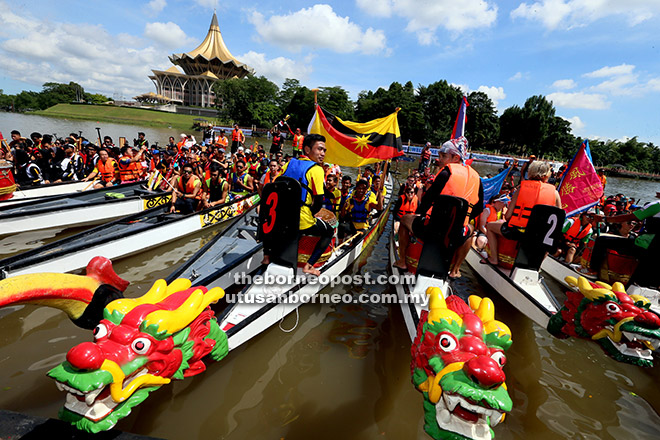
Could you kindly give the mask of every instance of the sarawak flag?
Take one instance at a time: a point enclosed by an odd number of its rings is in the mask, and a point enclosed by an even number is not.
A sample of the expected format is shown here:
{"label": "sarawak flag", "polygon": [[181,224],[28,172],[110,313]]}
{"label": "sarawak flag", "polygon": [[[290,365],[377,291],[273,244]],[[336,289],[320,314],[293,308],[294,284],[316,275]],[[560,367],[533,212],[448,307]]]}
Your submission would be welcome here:
{"label": "sarawak flag", "polygon": [[589,209],[597,204],[602,196],[604,191],[601,182],[593,165],[589,148],[588,141],[585,140],[571,162],[570,162],[558,189],[561,197],[562,207],[566,212],[566,216],[569,217]]}
{"label": "sarawak flag", "polygon": [[328,112],[323,110],[317,104],[314,116],[308,128],[308,132],[325,136],[327,152],[325,158],[325,162],[350,167],[357,167],[386,160],[403,155],[401,140],[397,117],[398,109],[389,116],[364,123],[359,123],[348,121],[344,121]]}
{"label": "sarawak flag", "polygon": [[465,135],[465,127],[467,120],[466,110],[469,105],[466,96],[463,97],[457,116],[453,129],[451,139],[457,139],[460,137]]}

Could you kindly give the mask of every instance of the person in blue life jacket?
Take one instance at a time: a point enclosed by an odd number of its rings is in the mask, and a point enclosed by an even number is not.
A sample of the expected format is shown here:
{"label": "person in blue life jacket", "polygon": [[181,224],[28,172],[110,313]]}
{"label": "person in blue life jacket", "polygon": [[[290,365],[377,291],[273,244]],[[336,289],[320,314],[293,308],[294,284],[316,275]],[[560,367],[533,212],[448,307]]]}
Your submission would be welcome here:
{"label": "person in blue life jacket", "polygon": [[[327,222],[315,216],[323,207],[325,174],[322,166],[326,151],[324,136],[317,134],[307,134],[304,139],[302,145],[302,155],[297,158],[293,158],[283,166],[281,175],[295,179],[301,183],[302,189],[299,227],[301,235],[319,236],[320,238],[302,270],[305,273],[319,276],[321,271],[313,267],[329,245],[334,234],[334,228]],[[266,255],[263,263],[268,263],[270,259]]]}
{"label": "person in blue life jacket", "polygon": [[364,179],[359,179],[352,194],[346,201],[342,209],[340,228],[339,234],[342,239],[348,236],[352,236],[369,228],[369,217],[372,210],[382,210],[384,197],[381,186],[379,192],[375,193],[369,190],[369,183]]}

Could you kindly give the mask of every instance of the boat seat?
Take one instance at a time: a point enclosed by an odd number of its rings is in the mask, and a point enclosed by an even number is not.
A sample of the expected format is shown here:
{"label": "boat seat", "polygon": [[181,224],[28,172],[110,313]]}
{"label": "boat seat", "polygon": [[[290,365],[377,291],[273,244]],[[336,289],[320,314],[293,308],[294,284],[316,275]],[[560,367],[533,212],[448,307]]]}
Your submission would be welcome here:
{"label": "boat seat", "polygon": [[243,226],[239,226],[236,228],[240,231],[257,232],[257,227],[252,225],[241,225]]}
{"label": "boat seat", "polygon": [[137,196],[152,195],[156,194],[159,192],[143,189],[134,189],[133,191],[133,195]]}

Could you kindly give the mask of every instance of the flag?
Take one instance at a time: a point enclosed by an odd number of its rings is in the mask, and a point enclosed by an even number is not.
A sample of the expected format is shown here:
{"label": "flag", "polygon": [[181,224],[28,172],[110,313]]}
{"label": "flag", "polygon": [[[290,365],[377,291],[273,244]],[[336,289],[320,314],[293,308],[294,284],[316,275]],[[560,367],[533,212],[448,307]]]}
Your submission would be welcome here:
{"label": "flag", "polygon": [[598,203],[604,192],[602,184],[592,163],[588,141],[585,140],[576,154],[569,164],[558,189],[561,199],[562,207],[566,212],[567,218],[581,212],[587,210]]}
{"label": "flag", "polygon": [[403,155],[401,140],[397,117],[398,109],[388,116],[363,123],[344,121],[321,108],[317,104],[314,116],[309,125],[308,132],[325,136],[327,152],[325,158],[325,162],[343,166],[356,167],[389,159]]}
{"label": "flag", "polygon": [[483,186],[484,198],[484,206],[489,202],[492,197],[498,195],[505,180],[511,168],[510,166],[495,176],[488,178],[480,178]]}
{"label": "flag", "polygon": [[469,105],[468,101],[466,96],[463,96],[462,100],[453,129],[451,138],[456,139],[460,137],[465,135],[465,126],[467,121],[467,117],[466,110]]}
{"label": "flag", "polygon": [[159,170],[154,170],[149,176],[147,186],[148,190],[154,191],[155,190],[159,187],[162,181],[163,177]]}

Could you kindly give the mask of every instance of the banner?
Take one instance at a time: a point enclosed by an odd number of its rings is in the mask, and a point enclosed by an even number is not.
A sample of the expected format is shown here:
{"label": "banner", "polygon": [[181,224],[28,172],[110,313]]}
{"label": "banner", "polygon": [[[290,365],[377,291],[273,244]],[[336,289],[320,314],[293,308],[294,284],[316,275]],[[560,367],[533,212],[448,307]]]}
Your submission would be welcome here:
{"label": "banner", "polygon": [[558,189],[561,199],[561,204],[566,213],[567,217],[573,216],[594,206],[598,203],[604,192],[602,184],[593,165],[589,148],[588,141],[585,140],[578,151],[575,156],[569,164]]}
{"label": "banner", "polygon": [[498,174],[490,178],[481,178],[482,183],[484,192],[484,206],[488,203],[492,197],[498,195],[509,172],[511,168],[511,166]]}

